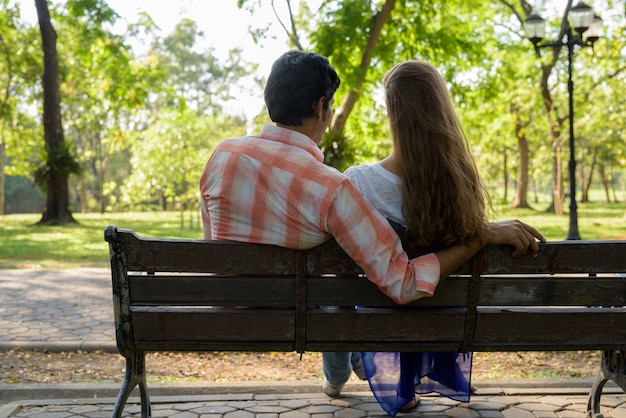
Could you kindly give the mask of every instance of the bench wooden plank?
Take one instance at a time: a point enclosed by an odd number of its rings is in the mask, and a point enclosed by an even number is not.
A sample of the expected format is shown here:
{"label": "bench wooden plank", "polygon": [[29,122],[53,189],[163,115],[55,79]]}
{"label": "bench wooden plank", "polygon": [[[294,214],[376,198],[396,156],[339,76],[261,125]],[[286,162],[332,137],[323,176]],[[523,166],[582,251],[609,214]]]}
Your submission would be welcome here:
{"label": "bench wooden plank", "polygon": [[295,284],[294,277],[274,276],[226,277],[204,276],[180,276],[166,275],[134,276],[130,275],[129,280],[131,304],[144,305],[172,305],[255,306],[259,307],[270,306],[277,307],[294,306]]}
{"label": "bench wooden plank", "polygon": [[624,266],[626,262],[626,254],[625,241],[593,241],[555,241],[539,244],[541,254],[537,257],[526,256],[517,258],[512,256],[512,247],[504,246],[489,246],[481,251],[482,263],[480,271],[484,275],[505,273],[510,274],[536,274],[549,273],[553,274],[584,273],[590,274],[624,272]]}
{"label": "bench wooden plank", "polygon": [[[341,276],[337,277],[307,277],[307,306],[331,305],[336,306],[372,306],[401,308],[400,306],[380,291],[376,285],[370,282],[364,277],[354,277]],[[405,307],[422,306],[431,306],[448,307],[463,306],[467,303],[469,284],[469,278],[454,277],[444,281],[439,285],[436,293],[433,297],[421,299],[413,303],[405,305]]]}
{"label": "bench wooden plank", "polygon": [[204,342],[215,341],[247,342],[252,341],[261,343],[268,342],[289,342],[292,346],[295,339],[294,309],[239,308],[187,307],[132,307],[132,317],[134,329],[134,339],[137,344],[147,344],[151,342],[183,342],[200,345]]}
{"label": "bench wooden plank", "polygon": [[540,274],[531,276],[490,276],[481,278],[478,306],[507,306],[511,305],[528,306],[554,305],[559,306],[626,306],[626,277],[618,277],[614,274],[601,277],[571,277]]}
{"label": "bench wooden plank", "polygon": [[[129,275],[129,280],[131,304],[198,305],[294,306],[295,280],[289,276],[261,276],[235,277],[152,275],[135,276]],[[506,306],[510,305],[531,306],[553,305],[564,306],[578,305],[583,306],[626,306],[626,277],[608,276],[586,277],[576,277],[545,275],[530,276],[491,276],[481,278],[478,306]],[[375,285],[362,277],[318,277],[307,279],[307,306],[317,306],[325,304],[336,306],[366,306],[399,307],[396,303],[381,293]],[[450,277],[441,283],[433,297],[421,299],[406,306],[418,306],[449,307],[466,305],[468,299],[469,277]]]}
{"label": "bench wooden plank", "polygon": [[[351,342],[361,343],[366,342],[413,341],[454,341],[459,342],[463,340],[466,310],[462,308],[439,309],[435,308],[426,309],[408,308],[402,310],[385,308],[367,308],[354,309],[340,308],[320,308],[307,310],[307,342],[336,341],[340,344]],[[437,321],[432,320],[437,317]]]}
{"label": "bench wooden plank", "polygon": [[522,309],[518,307],[510,308],[482,308],[478,310],[477,328],[473,348],[476,351],[553,351],[626,349],[626,308],[580,308],[552,307],[529,309]]}
{"label": "bench wooden plank", "polygon": [[269,245],[254,245],[236,242],[174,239],[162,239],[140,238],[131,231],[125,231],[124,241],[127,253],[126,263],[129,271],[157,272],[181,272],[239,274],[280,274],[284,275],[293,274],[295,270],[295,255],[297,251]]}

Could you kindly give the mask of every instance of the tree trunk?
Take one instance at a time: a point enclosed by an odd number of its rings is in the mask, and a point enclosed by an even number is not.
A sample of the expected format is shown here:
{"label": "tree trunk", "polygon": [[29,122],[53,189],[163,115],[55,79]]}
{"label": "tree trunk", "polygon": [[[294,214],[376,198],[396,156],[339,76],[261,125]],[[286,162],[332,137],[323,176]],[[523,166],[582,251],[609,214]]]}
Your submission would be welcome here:
{"label": "tree trunk", "polygon": [[503,175],[504,183],[503,198],[503,202],[507,202],[508,198],[508,186],[509,182],[508,167],[508,152],[505,150],[503,157]]}
{"label": "tree trunk", "polygon": [[518,137],[518,147],[520,160],[517,171],[516,188],[516,195],[512,204],[511,205],[512,208],[530,208],[528,201],[528,196],[529,178],[528,174],[529,166],[529,145],[526,138],[523,134]]}
{"label": "tree trunk", "polygon": [[593,172],[595,168],[597,161],[597,156],[599,147],[594,147],[594,151],[593,153],[591,165],[589,171],[589,175],[585,179],[584,170],[581,166],[581,177],[582,191],[581,202],[589,202],[589,190],[591,186],[593,176]]}
{"label": "tree trunk", "polygon": [[347,120],[361,94],[362,88],[369,70],[373,54],[380,37],[381,32],[383,27],[388,20],[395,5],[395,0],[386,0],[381,9],[376,15],[373,26],[369,32],[368,38],[362,54],[358,73],[359,75],[351,89],[347,93],[333,115],[331,121],[328,132],[325,133],[320,143],[320,147],[324,154],[325,163],[341,171],[354,163],[354,148],[346,138],[344,132]]}
{"label": "tree trunk", "polygon": [[[528,123],[523,124],[520,122],[521,118],[519,117],[515,117],[515,133],[517,138],[519,158],[519,165],[517,169],[516,190],[516,195],[510,207],[513,208],[530,208],[527,198],[529,179],[528,173],[529,169],[529,146],[528,141],[524,133],[525,129]],[[519,113],[515,106],[511,106],[511,111],[515,116]]]}
{"label": "tree trunk", "polygon": [[[540,83],[540,89],[550,128],[552,153],[553,151],[552,188],[553,201],[547,211],[552,211],[559,216],[563,215],[563,205],[564,199],[562,175],[561,158],[560,154],[562,141],[561,137],[562,127],[568,117],[560,117],[548,86],[548,82],[559,58],[563,45],[558,45],[551,49],[551,57],[549,61],[541,64],[542,73]],[[564,41],[566,34],[566,29],[569,25],[567,18],[573,0],[567,0],[564,16],[561,21],[561,27],[557,39]],[[532,11],[529,6],[524,9],[527,17]],[[540,58],[539,48],[536,48],[536,52],[537,58]],[[523,2],[528,6],[530,4]]]}
{"label": "tree trunk", "polygon": [[548,209],[549,211],[553,211],[556,215],[563,216],[563,206],[564,198],[563,193],[562,170],[562,164],[560,154],[560,146],[557,146],[553,151],[552,184],[552,192],[553,200],[552,204]]}
{"label": "tree trunk", "polygon": [[[67,147],[65,142],[61,118],[60,99],[60,93],[56,44],[57,35],[52,25],[46,0],[35,0],[39,23],[44,55],[44,70],[42,79],[43,91],[43,117],[44,133],[49,162],[55,155],[67,152]],[[55,224],[75,223],[69,208],[69,189],[68,182],[69,172],[62,170],[58,171],[53,169],[46,180],[46,205],[44,209],[42,218],[38,223]]]}
{"label": "tree trunk", "polygon": [[87,188],[85,180],[83,176],[82,175],[79,179],[80,197],[80,209],[81,213],[87,213],[88,211],[88,197]]}
{"label": "tree trunk", "polygon": [[330,132],[338,134],[334,137],[341,138],[349,115],[353,109],[359,96],[370,65],[371,59],[379,39],[383,27],[388,20],[395,5],[395,0],[386,0],[381,10],[377,15],[374,24],[374,26],[370,32],[360,63],[360,76],[355,85],[347,94],[340,105],[335,112],[330,127]]}
{"label": "tree trunk", "polygon": [[598,169],[605,192],[606,200],[607,203],[611,203],[610,190],[610,183],[606,174],[605,166],[603,164],[599,164]]}

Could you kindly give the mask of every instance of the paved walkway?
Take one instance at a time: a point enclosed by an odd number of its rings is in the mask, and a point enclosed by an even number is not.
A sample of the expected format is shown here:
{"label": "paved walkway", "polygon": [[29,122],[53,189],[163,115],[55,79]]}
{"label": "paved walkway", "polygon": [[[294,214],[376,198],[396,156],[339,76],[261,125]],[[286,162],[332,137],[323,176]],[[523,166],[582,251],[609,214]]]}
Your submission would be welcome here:
{"label": "paved walkway", "polygon": [[[331,399],[320,393],[281,393],[260,394],[252,393],[188,396],[181,395],[175,396],[152,397],[152,417],[200,418],[336,418],[387,417],[369,392],[346,392],[341,398]],[[522,389],[485,389],[486,395],[473,395],[471,403],[459,403],[440,396],[425,396],[416,410],[409,413],[401,413],[398,417],[461,418],[553,418],[577,418],[586,416],[587,396],[581,390],[579,394],[570,389],[533,390],[531,394],[525,394]],[[26,418],[111,417],[113,408],[114,398],[87,398],[38,401],[24,401],[0,407],[0,418]],[[605,393],[603,397],[602,413],[607,417],[621,418],[626,417],[626,395]],[[130,398],[124,412],[124,417],[140,416],[139,398]]]}
{"label": "paved walkway", "polygon": [[116,353],[115,334],[112,310],[112,298],[110,272],[104,268],[83,268],[61,270],[0,270],[0,349],[11,349],[17,347],[28,349],[36,349],[44,347],[49,351],[53,352],[82,350],[87,351],[102,350]]}
{"label": "paved walkway", "polygon": [[[49,351],[100,350],[116,352],[111,302],[110,277],[108,269],[86,268],[69,270],[0,270],[0,349],[45,349]],[[149,384],[154,417],[201,418],[349,418],[386,417],[364,383],[349,383],[340,398],[332,399],[322,394],[319,389],[321,382],[257,382],[232,386],[220,384],[163,385]],[[425,396],[416,411],[401,416],[491,418],[499,417],[518,418],[584,417],[586,413],[587,394],[591,384],[591,379],[568,379],[557,381],[546,379],[515,379],[501,382],[485,381],[477,383],[479,390],[470,403],[458,403],[439,396]],[[0,418],[23,418],[110,417],[119,385],[51,385],[0,385]],[[604,417],[626,418],[626,394],[609,383],[601,399]],[[131,397],[124,412],[124,417],[139,416],[138,397]]]}

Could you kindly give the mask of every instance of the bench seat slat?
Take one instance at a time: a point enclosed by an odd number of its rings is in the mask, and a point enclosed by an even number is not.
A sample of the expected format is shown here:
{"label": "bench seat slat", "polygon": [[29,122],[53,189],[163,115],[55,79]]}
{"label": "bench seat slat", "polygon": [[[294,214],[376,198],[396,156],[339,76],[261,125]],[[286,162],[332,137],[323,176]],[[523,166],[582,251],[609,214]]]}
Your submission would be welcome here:
{"label": "bench seat slat", "polygon": [[[132,304],[203,305],[289,306],[293,305],[295,290],[295,278],[282,276],[228,277],[159,275],[155,276],[134,276],[129,276],[130,300]],[[532,277],[491,276],[481,279],[481,288],[478,305],[495,306],[534,306],[553,305],[562,306],[589,305],[626,306],[626,277],[607,277],[587,278],[546,275]],[[358,304],[367,306],[398,307],[393,301],[381,293],[375,285],[362,277],[319,277],[307,279],[307,306],[331,305],[338,306],[354,306]],[[433,297],[421,299],[404,307],[422,306],[445,307],[461,306],[466,303],[469,284],[469,278],[455,277],[442,281]]]}
{"label": "bench seat slat", "polygon": [[454,341],[436,341],[432,342],[418,341],[390,341],[384,344],[370,341],[354,342],[320,341],[307,341],[306,346],[306,351],[315,352],[340,351],[350,351],[355,352],[364,351],[413,352],[422,352],[426,351],[435,352],[461,352],[462,343]]}
{"label": "bench seat slat", "polygon": [[153,276],[134,276],[129,276],[130,298],[131,304],[146,305],[154,304],[165,305],[202,305],[225,306],[241,305],[261,307],[270,306],[294,306],[295,279],[291,277],[278,276],[234,277],[157,275]]}
{"label": "bench seat slat", "polygon": [[[626,349],[626,308],[585,308],[549,307],[532,309],[512,308],[479,308],[474,345],[480,351],[518,350],[565,350],[594,349],[598,350],[619,348]],[[498,347],[500,350],[490,350],[489,347]]]}
{"label": "bench seat slat", "polygon": [[374,342],[380,342],[379,351],[386,351],[385,346],[386,342],[405,342],[418,340],[424,342],[462,342],[465,325],[465,309],[461,308],[439,309],[409,309],[399,310],[382,308],[342,309],[325,309],[320,308],[308,310],[306,324],[307,342],[312,343],[323,341],[335,341],[339,344]]}
{"label": "bench seat slat", "polygon": [[467,298],[469,286],[469,279],[458,277],[450,278],[440,283],[434,297],[423,298],[413,303],[400,306],[380,291],[377,286],[364,277],[340,277],[317,277],[307,278],[307,306],[311,307],[323,305],[342,306],[369,306],[402,308],[420,306],[451,307],[462,306],[467,303]]}
{"label": "bench seat slat", "polygon": [[133,231],[125,231],[125,243],[127,251],[127,267],[129,271],[152,272],[181,272],[237,274],[285,274],[293,275],[295,271],[295,255],[297,251],[269,245],[262,246],[235,242],[195,240],[139,238]]}
{"label": "bench seat slat", "polygon": [[503,276],[491,276],[482,278],[478,305],[501,306],[517,305],[521,306],[548,305],[563,306],[584,305],[626,306],[626,277],[618,277],[614,275],[592,278],[587,278],[547,275],[541,275],[521,277]]}
{"label": "bench seat slat", "polygon": [[510,274],[520,273],[525,274],[560,273],[607,273],[624,272],[625,256],[624,241],[595,241],[591,240],[581,241],[553,241],[546,243],[539,243],[541,257],[512,257],[512,247],[506,246],[489,246],[482,250],[483,259],[481,267],[481,274],[497,274],[501,273]]}
{"label": "bench seat slat", "polygon": [[209,352],[238,351],[261,352],[291,352],[295,351],[295,345],[293,342],[277,341],[265,341],[261,342],[251,341],[237,341],[239,342],[214,340],[210,341],[138,341],[135,346],[137,350],[148,352],[166,352],[170,351],[179,352]]}
{"label": "bench seat slat", "polygon": [[165,307],[149,307],[132,307],[131,312],[135,341],[139,344],[155,341],[166,342],[201,342],[220,341],[243,342],[287,342],[292,343],[295,339],[295,317],[293,309],[235,308],[222,308],[200,307],[193,308]]}

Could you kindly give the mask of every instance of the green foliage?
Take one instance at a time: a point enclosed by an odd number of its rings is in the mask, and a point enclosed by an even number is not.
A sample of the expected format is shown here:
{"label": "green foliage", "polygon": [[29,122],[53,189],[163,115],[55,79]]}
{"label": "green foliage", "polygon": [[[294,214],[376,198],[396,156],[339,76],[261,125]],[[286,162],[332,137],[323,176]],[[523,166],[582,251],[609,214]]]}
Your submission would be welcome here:
{"label": "green foliage", "polygon": [[3,122],[10,128],[5,128],[2,139],[6,148],[7,160],[7,164],[4,168],[5,175],[22,176],[32,181],[32,174],[38,167],[45,155],[43,139],[43,129],[35,117],[24,112],[16,110],[9,120]]}
{"label": "green foliage", "polygon": [[[81,200],[75,205],[83,210],[103,211],[121,207],[131,208],[136,204],[148,207],[165,200],[178,204],[196,201],[197,178],[219,134],[246,133],[242,118],[223,115],[221,103],[231,97],[231,86],[237,84],[238,79],[252,72],[255,67],[242,61],[239,50],[233,50],[225,65],[215,57],[212,50],[198,51],[197,44],[203,35],[192,20],[182,20],[173,32],[164,38],[156,36],[154,22],[146,15],[141,16],[139,22],[130,25],[128,35],[111,33],[110,28],[119,16],[103,0],[70,0],[52,10],[59,39],[58,43],[64,127],[67,138],[75,144],[76,153],[84,170],[80,179],[71,181],[70,185],[79,191],[73,195]],[[150,52],[141,58],[135,57],[129,43],[130,38],[143,34],[155,37]],[[43,163],[37,167],[37,181],[45,183],[45,177],[58,165],[69,169],[68,160],[55,155],[52,164]],[[26,161],[35,159],[42,147],[36,145],[22,153]],[[155,184],[155,190],[144,192],[146,183]],[[156,176],[142,181],[142,176]]]}
{"label": "green foliage", "polygon": [[324,162],[329,165],[334,167],[340,171],[343,171],[351,165],[353,165],[355,160],[355,150],[350,141],[346,139],[343,133],[337,133],[332,131],[328,131],[323,136],[320,146],[321,149],[324,154]]}
{"label": "green foliage", "polygon": [[42,141],[34,141],[33,137],[36,132],[40,134],[43,130],[37,131],[33,128],[37,123],[33,115],[25,111],[25,107],[32,106],[37,97],[38,89],[33,87],[37,82],[42,71],[42,61],[39,34],[36,28],[28,27],[20,18],[21,14],[18,5],[5,0],[1,0],[0,5],[0,137],[1,156],[5,152],[6,160],[0,157],[0,177],[6,174],[30,176],[34,168],[29,157],[33,156],[43,145]]}
{"label": "green foliage", "polygon": [[155,40],[152,45],[148,60],[154,60],[156,66],[163,74],[163,84],[169,88],[163,90],[163,98],[154,104],[158,106],[170,106],[175,103],[181,109],[189,108],[200,115],[221,113],[223,108],[222,104],[232,98],[232,86],[245,76],[253,72],[256,66],[243,61],[241,55],[242,51],[238,49],[231,50],[229,58],[223,63],[214,56],[212,49],[197,52],[197,44],[204,36],[202,32],[198,30],[196,22],[189,19],[183,19],[176,27],[173,32],[164,38]]}
{"label": "green foliage", "polygon": [[41,213],[45,204],[45,195],[37,187],[33,185],[31,181],[23,177],[7,176],[5,186],[5,195],[6,203],[5,214],[18,213]]}
{"label": "green foliage", "polygon": [[82,170],[80,165],[71,150],[71,145],[63,147],[58,146],[51,150],[48,146],[45,150],[45,155],[42,159],[40,164],[33,174],[35,184],[45,191],[49,181],[53,178],[59,175],[69,176],[71,174],[80,174]]}
{"label": "green foliage", "polygon": [[[255,130],[268,121],[265,111],[251,122],[229,114],[224,104],[235,96],[235,88],[258,89],[258,81],[251,76],[256,66],[244,61],[242,52],[234,48],[227,59],[218,59],[212,50],[197,47],[205,37],[194,20],[182,20],[171,33],[162,36],[149,15],[142,14],[137,22],[130,22],[127,33],[115,34],[111,29],[120,16],[103,0],[62,0],[51,10],[58,36],[64,130],[84,169],[80,178],[70,181],[75,207],[90,211],[161,207],[193,206],[197,191],[197,177],[217,140]],[[517,135],[522,135],[529,143],[531,188],[548,193],[555,150],[552,141],[553,117],[567,118],[566,60],[560,56],[548,84],[555,111],[547,116],[539,86],[542,65],[549,57],[549,50],[544,50],[544,59],[536,60],[531,44],[521,36],[522,3],[499,0],[480,2],[465,0],[397,0],[374,49],[367,50],[367,43],[384,0],[324,0],[318,11],[302,1],[293,17],[296,33],[289,33],[291,41],[328,56],[343,80],[335,99],[339,104],[350,91],[359,95],[343,131],[325,136],[321,145],[330,164],[342,169],[349,165],[383,159],[392,149],[382,95],[382,77],[394,64],[407,59],[427,60],[439,68],[447,81],[481,173],[490,187],[501,187],[506,178],[515,185],[520,158]],[[626,23],[618,0],[605,0],[595,6],[605,20],[606,33],[593,48],[575,50],[574,90],[577,157],[580,180],[606,181],[609,194],[616,195],[626,173],[626,100],[623,91],[626,63],[624,52]],[[0,0],[0,93],[0,145],[6,150],[7,164],[0,168],[6,174],[31,176],[43,153],[43,130],[39,119],[41,91],[41,46],[37,27],[21,20],[19,7],[7,0]],[[272,22],[260,22],[250,32],[261,46]],[[258,0],[237,0],[237,5],[252,12],[269,4]],[[137,39],[148,39],[151,49],[138,55],[130,46]],[[559,142],[567,144],[567,122],[557,132]],[[40,167],[40,177],[53,168],[45,164]],[[556,12],[548,21],[555,24],[562,17]],[[564,145],[560,152],[566,161],[568,150]],[[494,195],[496,202],[505,199],[502,193]],[[371,53],[371,58],[366,64],[363,57]],[[61,155],[57,162],[66,168]]]}
{"label": "green foliage", "polygon": [[112,208],[149,207],[160,202],[162,206],[166,201],[180,205],[185,208],[188,204],[197,207],[198,197],[198,181],[212,150],[219,141],[226,138],[244,135],[246,131],[245,121],[237,117],[222,116],[218,117],[200,116],[190,111],[161,113],[160,118],[143,131],[136,133],[133,139],[133,157],[131,161],[131,173],[123,188],[122,202]]}

